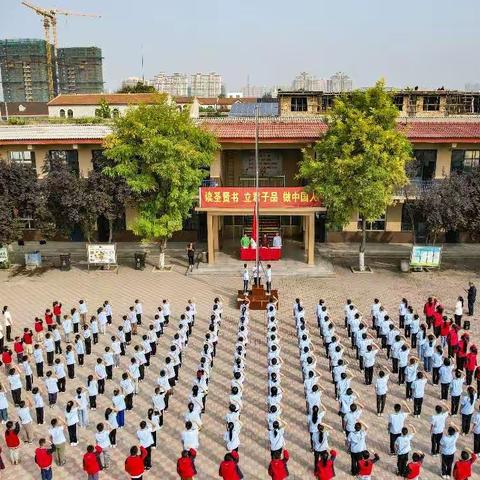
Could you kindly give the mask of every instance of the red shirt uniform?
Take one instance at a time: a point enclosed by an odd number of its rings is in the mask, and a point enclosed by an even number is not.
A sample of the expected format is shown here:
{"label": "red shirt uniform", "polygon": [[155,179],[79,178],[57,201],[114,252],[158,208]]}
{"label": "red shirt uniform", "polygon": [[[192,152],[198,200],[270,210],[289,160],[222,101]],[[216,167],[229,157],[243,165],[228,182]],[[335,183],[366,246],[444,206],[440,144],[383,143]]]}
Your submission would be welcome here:
{"label": "red shirt uniform", "polygon": [[459,341],[458,338],[458,332],[456,328],[451,328],[449,333],[447,337],[447,341],[450,346],[455,347],[457,346]]}
{"label": "red shirt uniform", "polygon": [[238,472],[236,462],[233,460],[225,460],[221,462],[219,469],[219,476],[224,480],[242,480]]}
{"label": "red shirt uniform", "polygon": [[443,322],[440,328],[440,335],[443,337],[448,337],[451,327],[449,322]]}
{"label": "red shirt uniform", "polygon": [[53,314],[56,316],[61,316],[61,306],[62,305],[58,304],[53,307]]}
{"label": "red shirt uniform", "polygon": [[10,448],[16,448],[20,446],[20,440],[18,436],[18,434],[20,430],[20,426],[17,421],[14,429],[5,431],[5,439],[6,445]]}
{"label": "red shirt uniform", "polygon": [[466,355],[466,359],[465,366],[466,370],[471,371],[473,372],[476,368],[477,364],[477,353],[475,352],[470,352]]}
{"label": "red shirt uniform", "polygon": [[196,458],[196,453],[195,449],[189,449],[190,456],[184,457],[180,457],[177,461],[177,472],[182,480],[193,478],[197,473],[195,468],[194,461],[195,456]]}
{"label": "red shirt uniform", "polygon": [[37,448],[35,451],[35,462],[41,470],[42,469],[48,469],[52,464],[52,455],[51,451],[46,448]]}
{"label": "red shirt uniform", "polygon": [[127,457],[125,461],[125,471],[132,477],[136,477],[141,476],[144,472],[144,461],[147,455],[147,452],[145,448],[141,446],[140,448],[141,454]]}
{"label": "red shirt uniform", "polygon": [[23,343],[20,341],[15,341],[13,345],[15,353],[20,354],[21,354],[24,352]]}
{"label": "red shirt uniform", "polygon": [[462,339],[460,340],[459,340],[456,351],[456,353],[459,358],[463,358],[466,357],[467,352],[466,351],[468,345],[468,341]]}
{"label": "red shirt uniform", "polygon": [[440,312],[436,311],[435,311],[433,315],[433,325],[438,328],[439,327],[442,325],[443,321],[443,316]]}
{"label": "red shirt uniform", "polygon": [[36,333],[39,333],[43,331],[43,322],[40,320],[36,321],[35,321],[34,325],[34,329]]}
{"label": "red shirt uniform", "polygon": [[2,362],[6,365],[10,365],[12,362],[12,356],[9,351],[6,351],[2,352]]}
{"label": "red shirt uniform", "polygon": [[83,457],[83,468],[85,472],[89,475],[93,475],[97,473],[101,470],[99,460],[97,455],[101,453],[102,449],[97,445],[95,447],[95,451],[91,453],[87,452]]}
{"label": "red shirt uniform", "polygon": [[358,461],[358,468],[359,470],[358,475],[361,476],[367,476],[372,474],[373,469],[374,465],[378,459],[378,455],[373,458],[363,459],[363,458]]}
{"label": "red shirt uniform", "polygon": [[334,464],[337,454],[335,450],[330,450],[330,456],[325,463],[320,459],[317,461],[314,474],[318,480],[330,480],[335,477],[335,473]]}
{"label": "red shirt uniform", "polygon": [[25,332],[23,335],[23,342],[28,345],[31,345],[33,342],[33,336],[31,332]]}
{"label": "red shirt uniform", "polygon": [[453,478],[456,480],[466,480],[471,477],[472,473],[472,464],[477,460],[477,454],[472,454],[470,459],[466,460],[459,460],[455,463],[453,471]]}
{"label": "red shirt uniform", "polygon": [[420,475],[422,463],[421,461],[417,462],[413,462],[408,463],[407,466],[407,472],[408,472],[405,478],[410,479],[415,479]]}
{"label": "red shirt uniform", "polygon": [[268,472],[272,480],[283,480],[289,476],[288,468],[287,467],[287,463],[289,459],[289,454],[287,450],[283,450],[283,458],[279,459],[272,459],[269,465]]}
{"label": "red shirt uniform", "polygon": [[53,314],[51,312],[49,313],[46,312],[45,315],[45,323],[48,325],[53,325]]}
{"label": "red shirt uniform", "polygon": [[426,317],[433,317],[433,314],[434,316],[436,306],[434,302],[430,303],[426,302],[424,306],[424,310],[423,310]]}

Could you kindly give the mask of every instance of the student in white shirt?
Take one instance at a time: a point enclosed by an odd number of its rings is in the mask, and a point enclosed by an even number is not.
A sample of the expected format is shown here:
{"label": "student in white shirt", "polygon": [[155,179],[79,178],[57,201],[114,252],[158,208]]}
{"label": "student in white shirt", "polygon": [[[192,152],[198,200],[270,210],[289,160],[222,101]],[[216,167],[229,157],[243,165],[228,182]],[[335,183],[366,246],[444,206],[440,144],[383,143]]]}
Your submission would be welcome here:
{"label": "student in white shirt", "polygon": [[77,387],[76,394],[74,399],[76,403],[78,411],[79,423],[79,427],[87,428],[89,423],[89,412],[88,414],[89,404],[87,398],[86,393],[84,392],[82,387]]}
{"label": "student in white shirt", "polygon": [[38,387],[33,387],[32,392],[33,400],[36,413],[36,421],[38,425],[43,425],[44,423],[44,401]]}
{"label": "student in white shirt", "polygon": [[285,445],[285,440],[284,436],[285,430],[284,428],[287,424],[283,421],[278,420],[273,422],[272,428],[268,433],[271,453],[272,459],[276,452],[281,453]]}
{"label": "student in white shirt", "polygon": [[100,460],[101,464],[104,469],[109,467],[110,461],[110,456],[108,452],[111,446],[110,436],[110,432],[106,427],[105,429],[105,424],[101,422],[97,424],[96,429],[95,440],[96,444],[102,448],[102,452],[100,454]]}
{"label": "student in white shirt", "polygon": [[184,450],[189,450],[192,448],[198,451],[199,445],[199,439],[198,430],[191,422],[187,421],[185,424],[185,430],[181,434],[182,445]]}
{"label": "student in white shirt", "polygon": [[78,409],[75,405],[73,401],[68,401],[66,405],[65,412],[64,411],[66,425],[68,430],[70,442],[70,446],[75,446],[78,444],[77,435],[77,426],[79,422]]}
{"label": "student in white shirt", "polygon": [[151,458],[151,452],[154,441],[152,434],[152,430],[151,426],[145,421],[141,421],[139,426],[139,430],[137,430],[136,434],[140,445],[146,449],[147,455],[144,461],[145,469],[148,470],[152,467]]}
{"label": "student in white shirt", "polygon": [[407,404],[405,402],[404,405],[406,412],[402,411],[402,405],[398,403],[394,405],[394,413],[389,415],[388,425],[388,429],[390,440],[390,454],[393,455],[396,453],[395,447],[395,443],[397,439],[401,434],[406,419],[411,412]]}
{"label": "student in white shirt", "polygon": [[65,465],[66,461],[66,457],[65,453],[66,447],[66,438],[64,432],[64,427],[65,423],[61,419],[53,418],[51,421],[51,427],[48,431],[50,436],[50,440],[54,449],[55,447],[54,455],[57,465],[61,466]]}
{"label": "student in white shirt", "polygon": [[460,404],[460,411],[462,418],[462,435],[467,435],[470,431],[471,421],[475,408],[475,403],[477,399],[477,394],[475,390],[472,386],[469,386],[465,394],[461,397]]}
{"label": "student in white shirt", "polygon": [[401,476],[405,476],[408,472],[407,463],[408,465],[409,454],[411,450],[411,442],[413,438],[413,434],[416,432],[413,426],[409,426],[412,433],[410,433],[408,427],[403,427],[401,431],[401,435],[396,439],[395,444],[395,452],[397,456],[397,474]]}
{"label": "student in white shirt", "polygon": [[81,324],[84,325],[86,324],[88,310],[86,302],[82,299],[80,300],[79,301],[79,305],[78,309],[80,317]]}
{"label": "student in white shirt", "polygon": [[238,451],[240,444],[240,436],[241,425],[240,420],[236,422],[230,422],[228,423],[226,432],[224,434],[224,440],[227,451]]}
{"label": "student in white shirt", "polygon": [[362,453],[367,450],[366,439],[366,434],[367,426],[361,422],[357,422],[354,427],[354,431],[349,434],[347,438],[347,444],[348,448],[351,458],[351,474],[355,477],[358,473],[358,462],[362,457]]}
{"label": "student in white shirt", "polygon": [[413,413],[414,417],[418,418],[420,416],[422,409],[424,393],[425,393],[425,387],[427,383],[427,379],[424,376],[423,372],[418,372],[417,377],[412,383],[412,393],[414,405]]}
{"label": "student in white shirt", "polygon": [[440,443],[441,465],[442,474],[442,478],[450,478],[452,471],[452,467],[455,455],[456,449],[456,443],[459,436],[458,432],[458,428],[453,424],[451,424],[448,429],[446,433],[442,436]]}
{"label": "student in white shirt", "polygon": [[136,317],[137,325],[141,325],[142,323],[143,308],[142,304],[139,299],[136,299],[134,303],[134,308]]}
{"label": "student in white shirt", "polygon": [[435,408],[435,413],[431,417],[430,423],[431,443],[431,452],[432,456],[438,456],[440,451],[440,443],[445,427],[446,421],[449,415],[448,408],[444,409],[442,405],[437,405]]}
{"label": "student in white shirt", "polygon": [[26,402],[22,400],[18,406],[17,411],[18,418],[22,427],[24,441],[29,444],[33,443],[33,420],[31,416],[30,409],[31,404],[29,400],[28,406]]}

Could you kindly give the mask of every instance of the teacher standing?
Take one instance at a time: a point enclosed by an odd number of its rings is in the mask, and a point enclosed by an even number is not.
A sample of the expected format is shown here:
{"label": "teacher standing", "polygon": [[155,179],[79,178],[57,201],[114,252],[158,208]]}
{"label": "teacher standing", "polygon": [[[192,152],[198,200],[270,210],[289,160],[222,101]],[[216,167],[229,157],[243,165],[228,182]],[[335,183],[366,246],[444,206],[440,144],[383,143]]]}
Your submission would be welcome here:
{"label": "teacher standing", "polygon": [[195,248],[193,243],[191,242],[190,242],[187,247],[188,266],[187,271],[193,271],[194,262],[195,252]]}

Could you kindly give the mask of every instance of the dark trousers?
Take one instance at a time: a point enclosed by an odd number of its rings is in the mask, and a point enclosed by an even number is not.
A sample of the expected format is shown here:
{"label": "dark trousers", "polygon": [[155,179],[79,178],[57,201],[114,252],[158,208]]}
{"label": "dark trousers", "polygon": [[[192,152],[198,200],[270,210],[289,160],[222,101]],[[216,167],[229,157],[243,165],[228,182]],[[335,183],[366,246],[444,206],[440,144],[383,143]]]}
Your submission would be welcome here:
{"label": "dark trousers", "polygon": [[77,323],[73,323],[73,331],[75,334],[79,332],[79,324]]}
{"label": "dark trousers", "polygon": [[131,410],[133,409],[133,393],[132,393],[125,395],[125,399],[126,409],[130,411]]}
{"label": "dark trousers", "polygon": [[89,405],[91,409],[96,408],[96,396],[89,396]]}
{"label": "dark trousers", "polygon": [[442,433],[438,433],[440,434],[432,434],[431,437],[431,455],[435,455],[439,454],[440,448],[440,442],[442,437]]}
{"label": "dark trousers", "polygon": [[38,362],[40,363],[36,363],[36,369],[37,377],[43,377],[44,374],[43,369],[43,362]]}
{"label": "dark trousers", "polygon": [[475,454],[479,454],[480,452],[480,434],[475,434],[474,432],[474,452]]}
{"label": "dark trousers", "polygon": [[84,365],[84,354],[78,354],[77,356],[79,365],[81,366]]}
{"label": "dark trousers", "polygon": [[267,281],[266,284],[266,288],[267,292],[271,292],[271,282]]}
{"label": "dark trousers", "polygon": [[243,280],[243,291],[245,292],[249,291],[248,290],[249,281],[247,280]]}
{"label": "dark trousers", "polygon": [[416,348],[417,344],[417,335],[416,333],[412,333],[411,338],[411,344],[412,348]]}
{"label": "dark trousers", "polygon": [[151,446],[146,448],[147,454],[145,458],[144,463],[146,469],[150,469],[152,464],[151,463]]}
{"label": "dark trousers", "polygon": [[409,456],[408,452],[407,454],[403,454],[397,455],[397,466],[398,474],[403,476],[407,473],[408,473],[407,465],[409,457]]}
{"label": "dark trousers", "polygon": [[398,366],[399,362],[398,358],[392,358],[392,373],[398,374]]}
{"label": "dark trousers", "polygon": [[397,434],[391,433],[389,434],[390,440],[390,453],[393,454],[395,453],[395,442],[398,437],[400,437],[401,433]]}
{"label": "dark trousers", "polygon": [[469,415],[462,414],[461,425],[462,433],[467,434],[470,432],[471,420],[472,416],[471,414]]}
{"label": "dark trousers", "polygon": [[52,480],[53,478],[53,474],[52,469],[50,466],[49,468],[40,470],[41,474],[41,480]]}
{"label": "dark trousers", "polygon": [[106,369],[107,379],[110,380],[111,380],[113,376],[113,367],[112,365],[108,365],[107,367],[106,365]]}
{"label": "dark trousers", "polygon": [[471,316],[474,314],[474,303],[476,302],[468,300],[468,315]]}
{"label": "dark trousers", "polygon": [[441,458],[441,463],[442,475],[451,476],[452,470],[452,466],[454,459],[454,455],[442,455]]}
{"label": "dark trousers", "polygon": [[70,443],[76,443],[78,442],[77,437],[77,425],[75,424],[67,426],[69,435]]}
{"label": "dark trousers", "polygon": [[455,324],[459,326],[461,326],[461,323],[462,315],[457,315],[455,314],[454,316],[455,320]]}
{"label": "dark trousers", "polygon": [[404,366],[400,367],[399,366],[398,377],[398,384],[401,385],[405,383],[405,373],[406,367]]}
{"label": "dark trousers", "polygon": [[350,453],[351,457],[351,474],[353,475],[357,475],[359,470],[358,465],[359,460],[362,458],[362,453],[364,452],[354,453],[352,452]]}
{"label": "dark trousers", "polygon": [[452,396],[451,399],[451,415],[455,415],[458,414],[460,398],[460,396]]}
{"label": "dark trousers", "polygon": [[52,366],[53,364],[54,356],[54,352],[52,351],[48,351],[47,353],[46,351],[47,357],[47,362],[48,366]]}
{"label": "dark trousers", "polygon": [[414,398],[413,413],[415,415],[420,415],[422,410],[423,398]]}
{"label": "dark trousers", "polygon": [[61,342],[62,341],[58,340],[54,342],[55,348],[55,354],[62,354]]}
{"label": "dark trousers", "polygon": [[365,378],[365,384],[367,385],[371,385],[373,376],[373,366],[371,367],[366,367],[364,368]]}
{"label": "dark trousers", "polygon": [[404,328],[405,322],[405,316],[403,315],[399,315],[399,326],[400,328]]}
{"label": "dark trousers", "polygon": [[17,388],[19,389],[11,390],[11,393],[14,405],[16,406],[20,404],[21,400],[21,388]]}
{"label": "dark trousers", "polygon": [[100,394],[104,394],[105,390],[105,379],[98,379],[98,393]]}
{"label": "dark trousers", "polygon": [[75,377],[75,371],[74,364],[68,364],[67,366],[68,378],[70,379],[74,379]]}
{"label": "dark trousers", "polygon": [[91,347],[92,343],[91,338],[85,338],[85,351],[87,355],[90,355],[91,353]]}
{"label": "dark trousers", "polygon": [[384,395],[378,395],[376,396],[377,404],[377,413],[383,413],[384,411],[386,399],[386,394],[382,394]]}
{"label": "dark trousers", "polygon": [[441,400],[448,400],[448,396],[450,384],[448,383],[441,383]]}
{"label": "dark trousers", "polygon": [[33,375],[26,375],[25,377],[26,387],[26,391],[31,391],[32,389],[33,379]]}
{"label": "dark trousers", "polygon": [[6,333],[7,341],[10,342],[12,341],[11,334],[11,325],[7,325],[6,328]]}
{"label": "dark trousers", "polygon": [[42,407],[38,407],[35,409],[36,413],[36,418],[37,424],[43,424],[44,422],[44,408]]}
{"label": "dark trousers", "polygon": [[406,398],[408,399],[412,398],[412,383],[414,382],[406,382]]}
{"label": "dark trousers", "polygon": [[438,385],[439,381],[439,367],[433,367],[432,372],[432,381],[434,385]]}
{"label": "dark trousers", "polygon": [[112,445],[116,445],[116,435],[117,431],[118,430],[114,429],[110,431],[109,436],[110,441]]}
{"label": "dark trousers", "polygon": [[65,392],[66,390],[66,379],[64,376],[63,378],[59,378],[57,381],[58,388],[60,392]]}

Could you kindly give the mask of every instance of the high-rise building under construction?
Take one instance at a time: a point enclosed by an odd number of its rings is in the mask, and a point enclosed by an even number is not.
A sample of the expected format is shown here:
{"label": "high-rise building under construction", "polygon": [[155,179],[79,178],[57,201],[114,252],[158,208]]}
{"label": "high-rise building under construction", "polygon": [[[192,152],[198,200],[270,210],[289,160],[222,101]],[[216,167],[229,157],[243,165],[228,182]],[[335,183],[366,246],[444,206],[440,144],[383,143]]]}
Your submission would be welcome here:
{"label": "high-rise building under construction", "polygon": [[53,92],[49,91],[47,49],[45,41],[36,39],[15,39],[13,40],[0,40],[0,67],[4,100],[8,102],[46,102],[59,93],[101,93],[103,89],[102,58],[101,49],[94,47],[59,48],[56,53],[50,44],[52,62],[53,80]]}
{"label": "high-rise building under construction", "polygon": [[101,49],[97,47],[72,47],[70,48],[58,48],[57,53],[58,79],[59,89],[59,93],[71,94],[74,93],[103,93],[102,56]]}
{"label": "high-rise building under construction", "polygon": [[[3,94],[5,102],[47,102],[49,99],[49,92],[46,43],[44,40],[32,39],[18,39],[14,40],[0,40],[0,67],[2,79]],[[49,45],[53,57],[53,46]],[[58,87],[54,79],[54,88]]]}

